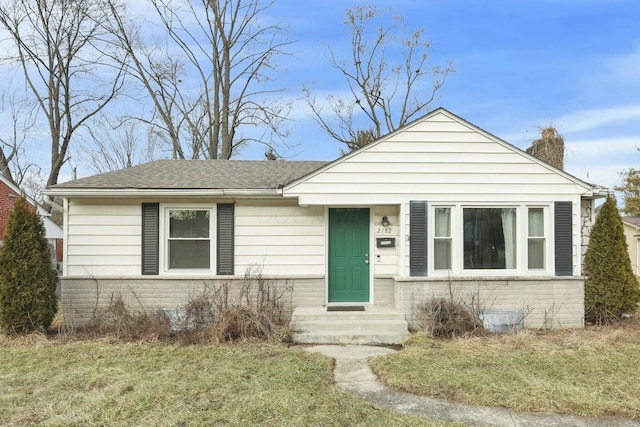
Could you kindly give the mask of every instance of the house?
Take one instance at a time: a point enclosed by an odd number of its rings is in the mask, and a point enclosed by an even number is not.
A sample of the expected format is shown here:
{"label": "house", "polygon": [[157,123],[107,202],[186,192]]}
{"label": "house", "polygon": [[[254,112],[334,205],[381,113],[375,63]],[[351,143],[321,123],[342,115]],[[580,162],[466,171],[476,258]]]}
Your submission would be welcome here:
{"label": "house", "polygon": [[[355,152],[331,162],[200,160],[164,160],[52,186],[46,194],[65,198],[65,259],[62,298],[66,318],[86,323],[101,296],[119,292],[135,293],[135,303],[150,307],[174,307],[184,303],[188,295],[206,282],[239,279],[250,265],[260,264],[263,276],[292,284],[293,323],[300,329],[299,339],[313,341],[303,330],[315,322],[323,341],[340,340],[332,335],[351,335],[344,323],[381,331],[382,325],[370,326],[379,318],[414,329],[417,325],[416,307],[427,298],[452,295],[481,304],[484,312],[515,318],[526,327],[582,327],[584,312],[582,261],[593,216],[593,202],[607,191],[578,179],[513,146],[444,109],[440,108]],[[349,312],[327,312],[325,306],[365,306],[365,318]],[[371,340],[394,342],[381,336]]]}
{"label": "house", "polygon": [[[50,246],[54,265],[58,271],[62,264],[63,254],[62,247],[63,229],[50,219],[50,215],[46,210],[30,197],[26,196],[26,200],[33,206],[37,208],[37,212],[43,220],[45,230],[45,234]],[[10,214],[13,209],[16,199],[25,193],[14,184],[0,173],[0,246],[2,243]]]}
{"label": "house", "polygon": [[634,216],[625,216],[627,217],[622,217],[624,233],[628,247],[629,256],[631,261],[632,269],[636,276],[640,276],[640,217]]}

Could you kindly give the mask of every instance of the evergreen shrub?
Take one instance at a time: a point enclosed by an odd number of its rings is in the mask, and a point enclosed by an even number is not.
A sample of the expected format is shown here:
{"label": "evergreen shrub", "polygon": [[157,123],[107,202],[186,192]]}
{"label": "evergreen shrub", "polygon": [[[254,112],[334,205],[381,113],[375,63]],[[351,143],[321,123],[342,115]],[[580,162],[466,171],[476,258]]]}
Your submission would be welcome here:
{"label": "evergreen shrub", "polygon": [[9,333],[27,333],[33,331],[42,331],[51,324],[57,310],[57,303],[55,293],[56,273],[51,262],[50,248],[46,239],[44,225],[34,208],[21,196],[16,201],[9,217],[2,247],[0,249],[0,328]]}
{"label": "evergreen shrub", "polygon": [[589,245],[585,255],[584,266],[586,278],[585,287],[585,321],[600,324],[608,323],[620,319],[623,314],[633,314],[637,309],[640,292],[637,279],[633,273],[630,260],[621,217],[618,211],[614,197],[609,196],[602,206],[591,231]]}

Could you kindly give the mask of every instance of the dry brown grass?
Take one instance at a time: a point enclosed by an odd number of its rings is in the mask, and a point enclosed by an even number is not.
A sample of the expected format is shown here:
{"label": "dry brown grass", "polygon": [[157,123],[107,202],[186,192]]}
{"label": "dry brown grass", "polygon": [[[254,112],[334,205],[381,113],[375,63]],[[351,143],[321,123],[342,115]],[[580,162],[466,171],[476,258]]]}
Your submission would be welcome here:
{"label": "dry brown grass", "polygon": [[391,386],[413,393],[479,405],[502,406],[518,411],[555,412],[582,415],[611,415],[639,419],[640,412],[640,327],[628,323],[623,325],[575,330],[549,331],[521,331],[511,334],[460,338],[449,341],[431,339],[423,334],[416,334],[407,343],[402,352],[374,360],[372,365],[379,376]]}
{"label": "dry brown grass", "polygon": [[287,426],[361,425],[366,426],[411,425],[432,426],[445,424],[422,419],[402,416],[381,410],[337,390],[333,382],[333,364],[329,358],[275,344],[254,344],[203,346],[199,345],[186,346],[160,343],[126,343],[110,339],[62,342],[34,335],[11,339],[0,336],[0,385],[0,424],[8,426],[27,426],[31,425],[64,426],[102,425],[113,426],[208,426],[212,425],[245,426],[250,425]]}

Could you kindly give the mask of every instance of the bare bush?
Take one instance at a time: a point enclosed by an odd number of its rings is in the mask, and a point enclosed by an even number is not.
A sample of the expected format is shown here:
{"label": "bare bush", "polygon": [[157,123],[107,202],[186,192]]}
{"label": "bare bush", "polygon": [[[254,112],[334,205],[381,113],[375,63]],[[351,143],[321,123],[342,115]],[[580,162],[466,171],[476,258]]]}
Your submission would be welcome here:
{"label": "bare bush", "polygon": [[439,338],[453,338],[459,336],[470,335],[483,332],[484,328],[481,320],[476,316],[471,314],[463,304],[452,299],[440,298],[428,298],[417,307],[420,326],[433,336]]}
{"label": "bare bush", "polygon": [[180,333],[180,340],[186,343],[197,342],[225,342],[255,339],[261,340],[278,339],[282,341],[289,341],[288,318],[286,310],[286,297],[291,294],[292,287],[288,283],[281,284],[263,277],[260,270],[254,267],[247,270],[241,281],[224,281],[216,287],[206,285],[201,293],[190,298],[185,307],[184,325]]}
{"label": "bare bush", "polygon": [[289,283],[265,279],[258,267],[250,267],[241,280],[229,280],[219,283],[205,283],[202,290],[190,296],[185,304],[172,310],[164,309],[149,310],[144,307],[131,289],[131,294],[138,303],[138,307],[132,307],[119,292],[110,295],[109,304],[103,308],[96,302],[92,326],[86,332],[102,335],[111,335],[124,341],[151,340],[177,341],[183,344],[204,344],[230,342],[241,340],[277,340],[283,342],[290,342],[288,308],[290,304],[286,297],[291,297],[292,287]]}
{"label": "bare bush", "polygon": [[89,329],[93,332],[102,335],[113,335],[120,340],[129,341],[137,341],[141,340],[146,341],[162,339],[166,339],[172,335],[170,318],[164,312],[160,310],[149,312],[143,309],[135,311],[126,303],[122,294],[111,294],[108,306],[103,309],[99,309],[95,311],[93,324]]}

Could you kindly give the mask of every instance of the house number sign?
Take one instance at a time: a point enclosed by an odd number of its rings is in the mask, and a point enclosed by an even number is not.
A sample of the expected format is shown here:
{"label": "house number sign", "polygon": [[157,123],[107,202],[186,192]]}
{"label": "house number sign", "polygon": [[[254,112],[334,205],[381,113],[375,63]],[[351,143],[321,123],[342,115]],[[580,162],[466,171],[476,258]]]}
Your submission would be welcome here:
{"label": "house number sign", "polygon": [[390,227],[377,227],[376,229],[376,233],[377,235],[381,235],[392,234],[392,228]]}

